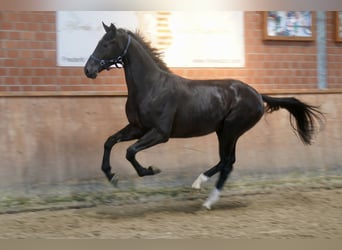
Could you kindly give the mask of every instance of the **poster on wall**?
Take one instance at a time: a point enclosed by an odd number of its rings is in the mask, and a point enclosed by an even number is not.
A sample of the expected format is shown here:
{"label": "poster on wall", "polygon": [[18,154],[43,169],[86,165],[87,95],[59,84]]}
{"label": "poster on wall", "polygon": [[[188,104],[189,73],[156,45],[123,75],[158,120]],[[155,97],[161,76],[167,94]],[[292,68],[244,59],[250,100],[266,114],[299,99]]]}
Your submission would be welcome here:
{"label": "poster on wall", "polygon": [[311,41],[315,39],[315,26],[314,13],[311,11],[268,11],[264,13],[264,40],[286,40],[307,41]]}
{"label": "poster on wall", "polygon": [[57,66],[75,66],[79,67],[84,65],[100,39],[104,35],[104,30],[102,26],[102,21],[108,24],[112,22],[126,28],[135,30],[138,25],[135,13],[130,11],[120,12],[96,11],[57,11],[56,15],[57,45]]}
{"label": "poster on wall", "polygon": [[83,67],[88,58],[95,48],[97,43],[103,35],[104,31],[102,25],[102,21],[107,24],[114,23],[117,27],[128,29],[134,32],[138,30],[149,42],[161,52],[163,59],[169,67],[242,67],[245,65],[244,44],[244,36],[243,11],[218,11],[200,12],[162,11],[158,12],[140,11],[58,11],[56,16],[57,34],[57,62],[58,66],[70,66]]}
{"label": "poster on wall", "polygon": [[336,37],[336,41],[338,42],[342,42],[342,11],[336,11],[335,14],[335,23]]}

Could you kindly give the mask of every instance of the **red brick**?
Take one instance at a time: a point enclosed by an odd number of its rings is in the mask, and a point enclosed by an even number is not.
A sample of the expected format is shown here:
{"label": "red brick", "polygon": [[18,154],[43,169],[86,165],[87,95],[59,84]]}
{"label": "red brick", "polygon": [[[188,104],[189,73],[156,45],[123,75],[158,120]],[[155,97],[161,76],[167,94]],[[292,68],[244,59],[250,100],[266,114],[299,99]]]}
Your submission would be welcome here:
{"label": "red brick", "polygon": [[23,85],[31,85],[32,83],[32,78],[28,77],[20,77],[16,78],[16,84]]}
{"label": "red brick", "polygon": [[15,23],[10,22],[6,20],[4,20],[0,22],[0,29],[3,30],[15,30]]}
{"label": "red brick", "polygon": [[8,76],[17,76],[23,73],[21,73],[22,71],[22,69],[18,68],[7,68]]}
{"label": "red brick", "polygon": [[9,76],[7,77],[2,78],[3,83],[0,84],[12,85],[16,83],[17,79],[18,78],[14,77]]}
{"label": "red brick", "polygon": [[21,70],[21,75],[24,76],[33,76],[34,74],[34,70],[33,70],[30,68],[24,68],[22,69]]}
{"label": "red brick", "polygon": [[56,87],[57,86],[45,85],[41,85],[37,86],[34,86],[34,91],[55,91],[57,90]]}
{"label": "red brick", "polygon": [[[34,87],[32,86],[20,86],[19,91],[34,91]],[[14,91],[16,90],[11,90]]]}
{"label": "red brick", "polygon": [[23,40],[33,40],[35,36],[35,32],[29,31],[21,31],[19,34],[19,38]]}
{"label": "red brick", "polygon": [[32,58],[33,51],[28,49],[24,49],[26,50],[20,50],[20,57],[23,58]]}
{"label": "red brick", "polygon": [[[0,92],[7,92],[8,90],[8,86],[1,86],[0,84]],[[1,78],[0,80],[1,82]]]}
{"label": "red brick", "polygon": [[61,91],[93,91],[94,89],[94,87],[90,86],[81,86],[69,85],[67,86],[62,86],[60,87]]}
{"label": "red brick", "polygon": [[21,59],[15,62],[13,62],[12,67],[16,66],[17,67],[30,67],[32,66],[31,61],[31,59],[29,58],[21,58]]}
{"label": "red brick", "polygon": [[46,32],[56,32],[56,25],[53,23],[42,23],[41,26],[41,31]]}
{"label": "red brick", "polygon": [[21,32],[9,31],[11,32],[7,32],[7,39],[10,40],[20,40],[21,38]]}
{"label": "red brick", "polygon": [[5,59],[1,61],[3,65],[1,66],[6,67],[18,67],[17,61],[13,59]]}

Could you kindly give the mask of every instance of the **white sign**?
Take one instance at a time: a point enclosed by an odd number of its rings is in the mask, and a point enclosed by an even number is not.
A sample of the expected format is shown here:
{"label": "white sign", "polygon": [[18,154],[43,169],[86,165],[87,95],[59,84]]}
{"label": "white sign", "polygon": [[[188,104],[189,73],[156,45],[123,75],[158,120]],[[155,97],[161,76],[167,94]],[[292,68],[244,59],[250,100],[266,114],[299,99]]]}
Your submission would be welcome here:
{"label": "white sign", "polygon": [[84,65],[95,48],[99,40],[104,34],[104,30],[102,25],[102,21],[108,24],[113,23],[119,26],[134,30],[137,26],[137,20],[134,12],[118,11],[120,12],[94,11],[58,11],[56,23],[57,27],[57,62],[58,66],[84,66]]}
{"label": "white sign", "polygon": [[169,67],[243,67],[245,63],[244,52],[244,35],[243,12],[237,11],[182,12],[176,11],[172,12],[120,11],[57,11],[57,60],[58,66],[83,66],[95,48],[97,43],[103,35],[104,31],[102,25],[102,21],[108,25],[113,22],[117,27],[128,29],[134,32],[138,29],[152,44],[162,52],[163,58]]}

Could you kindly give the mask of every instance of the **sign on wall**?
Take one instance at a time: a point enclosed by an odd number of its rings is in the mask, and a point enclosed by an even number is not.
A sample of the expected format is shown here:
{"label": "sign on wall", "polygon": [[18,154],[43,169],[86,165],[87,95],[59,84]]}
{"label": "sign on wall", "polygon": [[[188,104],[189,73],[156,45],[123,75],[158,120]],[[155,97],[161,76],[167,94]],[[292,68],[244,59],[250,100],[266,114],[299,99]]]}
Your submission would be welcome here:
{"label": "sign on wall", "polygon": [[173,12],[119,11],[58,11],[56,23],[57,27],[57,60],[58,66],[72,66],[83,67],[89,56],[104,33],[102,25],[102,21],[107,24],[114,23],[117,27],[124,28],[134,31],[139,30],[152,45],[160,50],[165,61],[169,67],[243,67],[245,63],[244,54],[244,35],[243,12],[239,11],[182,12],[177,11]]}

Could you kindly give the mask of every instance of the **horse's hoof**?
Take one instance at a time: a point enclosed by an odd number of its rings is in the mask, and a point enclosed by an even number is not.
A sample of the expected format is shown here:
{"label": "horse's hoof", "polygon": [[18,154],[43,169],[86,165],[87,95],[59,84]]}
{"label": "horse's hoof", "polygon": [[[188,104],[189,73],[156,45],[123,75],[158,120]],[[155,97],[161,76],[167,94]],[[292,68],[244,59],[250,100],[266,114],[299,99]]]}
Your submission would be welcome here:
{"label": "horse's hoof", "polygon": [[207,210],[211,210],[211,206],[208,202],[204,202],[206,203],[202,204],[202,207],[206,209]]}
{"label": "horse's hoof", "polygon": [[200,190],[201,188],[201,183],[199,179],[195,179],[197,180],[192,184],[192,187],[191,185],[192,189]]}
{"label": "horse's hoof", "polygon": [[117,188],[119,179],[118,179],[116,175],[114,175],[110,181],[111,184],[116,188]]}
{"label": "horse's hoof", "polygon": [[154,175],[159,173],[162,171],[160,169],[153,166],[151,166],[148,168],[153,174]]}
{"label": "horse's hoof", "polygon": [[197,179],[193,182],[192,187],[194,189],[199,189],[197,190],[201,189],[201,183],[203,183],[207,181],[208,181],[209,177],[205,176],[203,173],[199,175]]}

